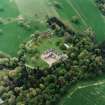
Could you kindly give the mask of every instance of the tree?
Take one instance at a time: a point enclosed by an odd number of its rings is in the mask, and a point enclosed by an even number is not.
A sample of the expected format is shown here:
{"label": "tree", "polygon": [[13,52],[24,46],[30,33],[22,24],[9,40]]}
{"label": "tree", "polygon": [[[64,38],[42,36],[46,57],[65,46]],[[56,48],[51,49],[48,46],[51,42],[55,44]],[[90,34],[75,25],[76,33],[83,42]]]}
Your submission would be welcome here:
{"label": "tree", "polygon": [[72,22],[72,23],[76,24],[80,24],[79,23],[80,18],[77,16],[73,16],[71,20]]}
{"label": "tree", "polygon": [[15,101],[16,97],[13,95],[12,94],[8,101],[9,104],[11,105],[15,105],[15,103],[16,99]]}
{"label": "tree", "polygon": [[58,9],[62,9],[62,7],[60,3],[56,1],[54,1],[54,6]]}

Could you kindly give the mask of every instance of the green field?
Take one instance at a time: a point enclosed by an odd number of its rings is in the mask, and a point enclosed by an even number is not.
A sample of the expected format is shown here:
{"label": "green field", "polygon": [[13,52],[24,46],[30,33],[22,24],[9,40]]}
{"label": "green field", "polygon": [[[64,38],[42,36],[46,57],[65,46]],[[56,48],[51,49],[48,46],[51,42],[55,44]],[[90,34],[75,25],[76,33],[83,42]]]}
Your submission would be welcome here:
{"label": "green field", "polygon": [[92,28],[96,33],[96,37],[98,42],[102,41],[103,39],[104,41],[105,35],[104,31],[105,29],[105,17],[103,17],[101,13],[96,6],[95,1],[96,0],[55,0],[62,4],[62,10],[63,11],[59,10],[58,11],[62,17],[64,17],[66,19],[70,20],[70,17],[71,19],[73,15],[79,16],[81,20],[79,25],[75,26],[77,25],[72,25],[76,28],[82,30],[86,28],[87,27],[92,27]]}
{"label": "green field", "polygon": [[[21,14],[25,15],[27,17],[39,20],[43,20],[42,21],[45,19],[46,15],[53,16],[58,16],[59,17],[58,13],[56,11],[53,6],[50,6],[50,2],[49,4],[48,0],[15,0],[17,6]],[[37,17],[38,18],[35,17],[36,15]]]}
{"label": "green field", "polygon": [[19,14],[19,12],[16,6],[15,2],[7,0],[1,0],[0,3],[0,8],[4,8],[4,11],[1,11],[0,14],[0,19],[1,17],[4,22],[3,24],[0,24],[0,30],[2,30],[2,34],[0,34],[0,51],[2,51],[9,54],[13,56],[15,56],[19,47],[20,43],[23,43],[21,42],[30,35],[30,32],[29,32],[24,29],[20,27],[19,26],[17,23],[16,18]]}
{"label": "green field", "polygon": [[102,80],[102,78],[97,78],[99,79],[89,82],[91,81],[85,82],[87,81],[83,82],[82,82],[78,84],[71,89],[70,90],[68,93],[64,98],[59,104],[60,105],[104,105],[105,103],[105,90],[104,92],[105,88],[105,81],[104,76]]}
{"label": "green field", "polygon": [[95,1],[96,0],[68,0],[70,4],[70,1],[78,11],[88,25],[91,26],[96,33],[97,41],[99,41],[99,42],[105,39],[105,32],[104,34],[105,28],[105,17],[103,17],[101,13],[96,6]]}
{"label": "green field", "polygon": [[[21,15],[30,20],[34,21],[33,23],[37,25],[38,28],[34,28],[33,32],[34,31],[39,30],[45,30],[46,28],[46,24],[45,26],[47,16],[55,16],[63,20],[64,20],[65,23],[78,31],[84,30],[87,27],[92,27],[93,29],[96,33],[97,41],[99,42],[103,40],[104,40],[105,36],[104,29],[105,31],[105,17],[103,17],[98,9],[95,4],[94,0],[54,0],[54,1],[48,0],[1,0],[0,3],[0,8],[4,8],[4,12],[0,12],[0,17],[2,17],[7,20],[11,18],[15,21],[11,22],[8,22],[4,25],[0,25],[0,29],[4,30],[3,31],[3,35],[0,35],[0,51],[2,51],[8,53],[13,56],[14,55],[16,55],[16,53],[18,50],[19,46],[23,40],[27,38],[30,34],[32,32],[27,32],[27,31],[17,26],[17,24],[15,20],[17,16]],[[71,23],[71,18],[74,16],[78,16],[80,19],[80,23],[76,25],[76,24]],[[56,1],[57,2],[60,4],[61,8],[57,8],[54,6],[54,2]]]}

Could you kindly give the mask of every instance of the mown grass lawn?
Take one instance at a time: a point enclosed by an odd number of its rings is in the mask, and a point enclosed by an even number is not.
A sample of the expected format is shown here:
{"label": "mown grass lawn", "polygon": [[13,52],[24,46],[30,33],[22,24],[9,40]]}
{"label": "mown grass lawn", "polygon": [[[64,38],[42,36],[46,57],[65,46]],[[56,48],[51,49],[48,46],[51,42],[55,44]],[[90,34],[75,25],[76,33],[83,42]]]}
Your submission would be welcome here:
{"label": "mown grass lawn", "polygon": [[61,40],[62,42],[63,38],[61,37],[56,36],[49,38],[44,40],[44,38],[39,45],[38,49],[40,52],[44,52],[46,50],[51,48],[56,49],[59,51],[60,51],[59,46],[56,45],[57,42]]}

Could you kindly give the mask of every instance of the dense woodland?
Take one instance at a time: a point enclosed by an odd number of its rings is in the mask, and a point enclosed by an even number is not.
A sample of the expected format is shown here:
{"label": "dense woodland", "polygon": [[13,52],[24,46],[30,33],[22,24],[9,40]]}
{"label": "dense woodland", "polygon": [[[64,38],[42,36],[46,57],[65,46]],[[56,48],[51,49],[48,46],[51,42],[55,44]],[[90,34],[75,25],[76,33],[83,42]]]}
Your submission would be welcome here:
{"label": "dense woodland", "polygon": [[105,14],[105,0],[96,0],[96,3],[98,7],[104,16]]}
{"label": "dense woodland", "polygon": [[[27,50],[24,43],[22,44],[19,52],[18,53],[18,57],[11,60],[11,67],[9,63],[6,67],[10,67],[8,75],[5,75],[2,79],[1,77],[0,86],[0,98],[4,101],[4,105],[56,105],[65,93],[69,90],[72,85],[79,81],[83,79],[93,78],[97,76],[102,75],[105,71],[105,61],[103,53],[104,50],[102,50],[104,47],[100,45],[97,45],[95,41],[95,33],[90,29],[88,29],[83,32],[79,33],[75,33],[69,30],[68,28],[61,25],[62,26],[59,30],[55,29],[57,28],[56,25],[57,24],[54,20],[54,24],[49,24],[49,27],[53,29],[55,34],[64,35],[67,33],[69,34],[64,38],[64,42],[68,43],[71,47],[69,49],[65,49],[62,45],[61,49],[68,55],[68,59],[56,63],[52,65],[52,67],[47,68],[43,68],[35,67],[37,68],[32,68],[25,66],[26,62],[24,58],[25,56],[25,52],[27,52]],[[28,53],[32,53],[32,51]],[[4,65],[6,65],[5,63],[4,61]]]}

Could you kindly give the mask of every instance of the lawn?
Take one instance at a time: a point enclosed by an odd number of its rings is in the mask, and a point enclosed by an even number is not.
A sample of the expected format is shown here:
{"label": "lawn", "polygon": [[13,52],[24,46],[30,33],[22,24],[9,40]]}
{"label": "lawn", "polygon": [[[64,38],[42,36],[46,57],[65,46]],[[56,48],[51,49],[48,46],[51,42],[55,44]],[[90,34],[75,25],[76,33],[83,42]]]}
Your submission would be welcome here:
{"label": "lawn", "polygon": [[51,48],[56,49],[60,51],[59,46],[56,46],[56,43],[60,40],[62,40],[62,37],[59,37],[55,36],[53,37],[48,39],[42,40],[42,41],[39,45],[38,51],[39,49],[40,52],[44,52],[46,50]]}

